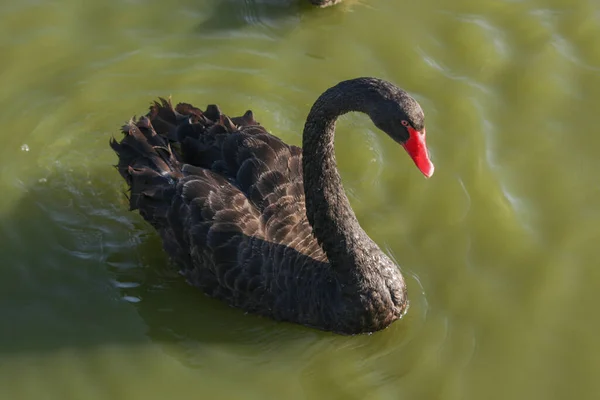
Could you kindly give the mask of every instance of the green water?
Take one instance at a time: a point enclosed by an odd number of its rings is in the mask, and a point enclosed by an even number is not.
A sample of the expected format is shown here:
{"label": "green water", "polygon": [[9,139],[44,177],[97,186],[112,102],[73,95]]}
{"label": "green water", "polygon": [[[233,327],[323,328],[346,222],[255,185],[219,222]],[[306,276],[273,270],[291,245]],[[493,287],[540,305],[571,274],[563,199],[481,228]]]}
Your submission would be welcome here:
{"label": "green water", "polygon": [[[287,0],[184,0],[28,1],[4,0],[0,5],[0,120],[2,124],[0,154],[0,399],[208,399],[597,399],[600,392],[600,352],[598,311],[600,222],[599,145],[596,121],[600,107],[600,3],[593,0],[482,1],[476,0],[434,1],[367,0],[321,11]],[[143,113],[152,98],[164,96],[201,105],[217,102],[226,113],[239,114],[251,107],[260,122],[289,143],[300,144],[303,121],[312,102],[325,89],[343,79],[367,75],[395,81],[418,98],[426,112],[428,141],[437,172],[426,181],[403,151],[361,115],[345,116],[338,125],[337,155],[346,190],[365,231],[399,262],[408,281],[411,306],[406,317],[386,330],[369,336],[343,337],[251,316],[206,298],[169,269],[156,234],[137,214],[128,212],[108,139],[129,116]]]}

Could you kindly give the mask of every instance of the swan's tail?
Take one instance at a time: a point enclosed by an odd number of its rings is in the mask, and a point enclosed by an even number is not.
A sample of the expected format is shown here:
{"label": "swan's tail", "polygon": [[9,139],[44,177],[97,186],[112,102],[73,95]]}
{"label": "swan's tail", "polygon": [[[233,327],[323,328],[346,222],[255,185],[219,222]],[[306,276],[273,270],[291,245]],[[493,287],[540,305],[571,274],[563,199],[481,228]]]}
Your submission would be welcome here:
{"label": "swan's tail", "polygon": [[188,103],[180,103],[174,108],[171,101],[161,98],[150,106],[148,114],[138,120],[133,119],[121,128],[125,137],[119,142],[112,138],[110,145],[119,157],[117,168],[129,186],[130,190],[129,202],[131,210],[139,209],[142,216],[157,228],[163,226],[170,205],[175,194],[176,182],[183,177],[182,169],[184,163],[203,168],[218,169],[217,164],[222,163],[221,136],[237,131],[239,126],[256,126],[261,125],[254,119],[251,111],[247,111],[243,116],[230,118],[222,114],[217,105],[209,105],[204,112]]}
{"label": "swan's tail", "polygon": [[129,186],[129,198],[130,210],[138,210],[143,217],[157,228],[163,226],[170,205],[174,195],[176,182],[182,177],[181,164],[172,150],[166,135],[157,133],[149,117],[142,117],[138,120],[133,119],[121,128],[124,136],[121,142],[111,138],[110,145],[120,158],[116,167]]}

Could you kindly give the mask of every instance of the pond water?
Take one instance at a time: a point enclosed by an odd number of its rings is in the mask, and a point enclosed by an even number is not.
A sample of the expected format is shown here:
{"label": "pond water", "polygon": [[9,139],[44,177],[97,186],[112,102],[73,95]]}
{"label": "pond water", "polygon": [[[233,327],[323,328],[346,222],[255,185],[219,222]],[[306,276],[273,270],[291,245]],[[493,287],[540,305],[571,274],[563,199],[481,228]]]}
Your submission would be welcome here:
{"label": "pond water", "polygon": [[[0,399],[157,399],[171,398],[317,399],[595,399],[600,392],[597,296],[600,283],[600,198],[597,117],[600,104],[600,3],[590,0],[435,1],[359,0],[328,9],[314,9],[300,1],[272,0],[107,0],[102,2],[11,0],[0,3],[0,119],[2,126],[0,189]],[[303,122],[314,99],[339,80],[372,75],[393,81],[417,97],[426,112],[428,142],[437,173],[426,181],[404,152],[362,115],[347,115],[338,123],[337,158],[348,196],[365,231],[400,264],[409,286],[409,314],[386,330],[372,335],[345,337],[248,315],[207,298],[185,283],[168,263],[156,233],[137,214],[127,211],[123,182],[111,165],[117,161],[107,142],[132,115],[144,113],[150,101],[161,95],[202,106],[217,102],[226,113],[238,115],[251,108],[262,125],[291,144],[300,144]]]}

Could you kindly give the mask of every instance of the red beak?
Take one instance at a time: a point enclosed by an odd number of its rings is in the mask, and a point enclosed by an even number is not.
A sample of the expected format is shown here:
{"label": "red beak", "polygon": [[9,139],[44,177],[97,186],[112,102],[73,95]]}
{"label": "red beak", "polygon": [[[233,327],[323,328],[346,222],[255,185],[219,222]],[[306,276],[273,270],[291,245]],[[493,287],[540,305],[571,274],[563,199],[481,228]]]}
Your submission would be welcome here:
{"label": "red beak", "polygon": [[428,178],[432,176],[434,172],[434,166],[429,157],[425,139],[426,135],[425,129],[421,132],[418,131],[408,126],[409,135],[409,139],[404,143],[402,145],[414,162],[419,170]]}

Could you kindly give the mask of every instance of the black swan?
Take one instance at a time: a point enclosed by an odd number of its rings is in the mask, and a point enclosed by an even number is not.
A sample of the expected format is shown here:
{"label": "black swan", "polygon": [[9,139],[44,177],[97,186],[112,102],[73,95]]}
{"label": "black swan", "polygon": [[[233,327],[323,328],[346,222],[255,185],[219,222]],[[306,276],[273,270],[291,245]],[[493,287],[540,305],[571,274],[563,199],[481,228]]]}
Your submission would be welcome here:
{"label": "black swan", "polygon": [[334,5],[339,3],[343,0],[309,0],[311,4],[315,5],[319,7],[326,7]]}
{"label": "black swan", "polygon": [[124,137],[119,143],[113,138],[110,144],[119,157],[117,169],[130,187],[130,209],[135,210],[159,232],[166,251],[188,282],[209,295],[248,312],[342,334],[366,333],[383,329],[402,316],[407,306],[406,286],[398,266],[386,256],[361,228],[345,194],[334,156],[334,133],[337,116],[353,111],[367,113],[375,125],[404,147],[422,173],[429,178],[434,171],[425,143],[424,115],[419,103],[403,90],[386,81],[373,78],[358,78],[342,82],[324,92],[313,105],[305,123],[302,148],[286,144],[263,128],[248,110],[242,117],[228,118],[213,104],[203,111],[183,102],[173,108],[171,102],[163,99],[152,104],[147,115],[122,127]]}

